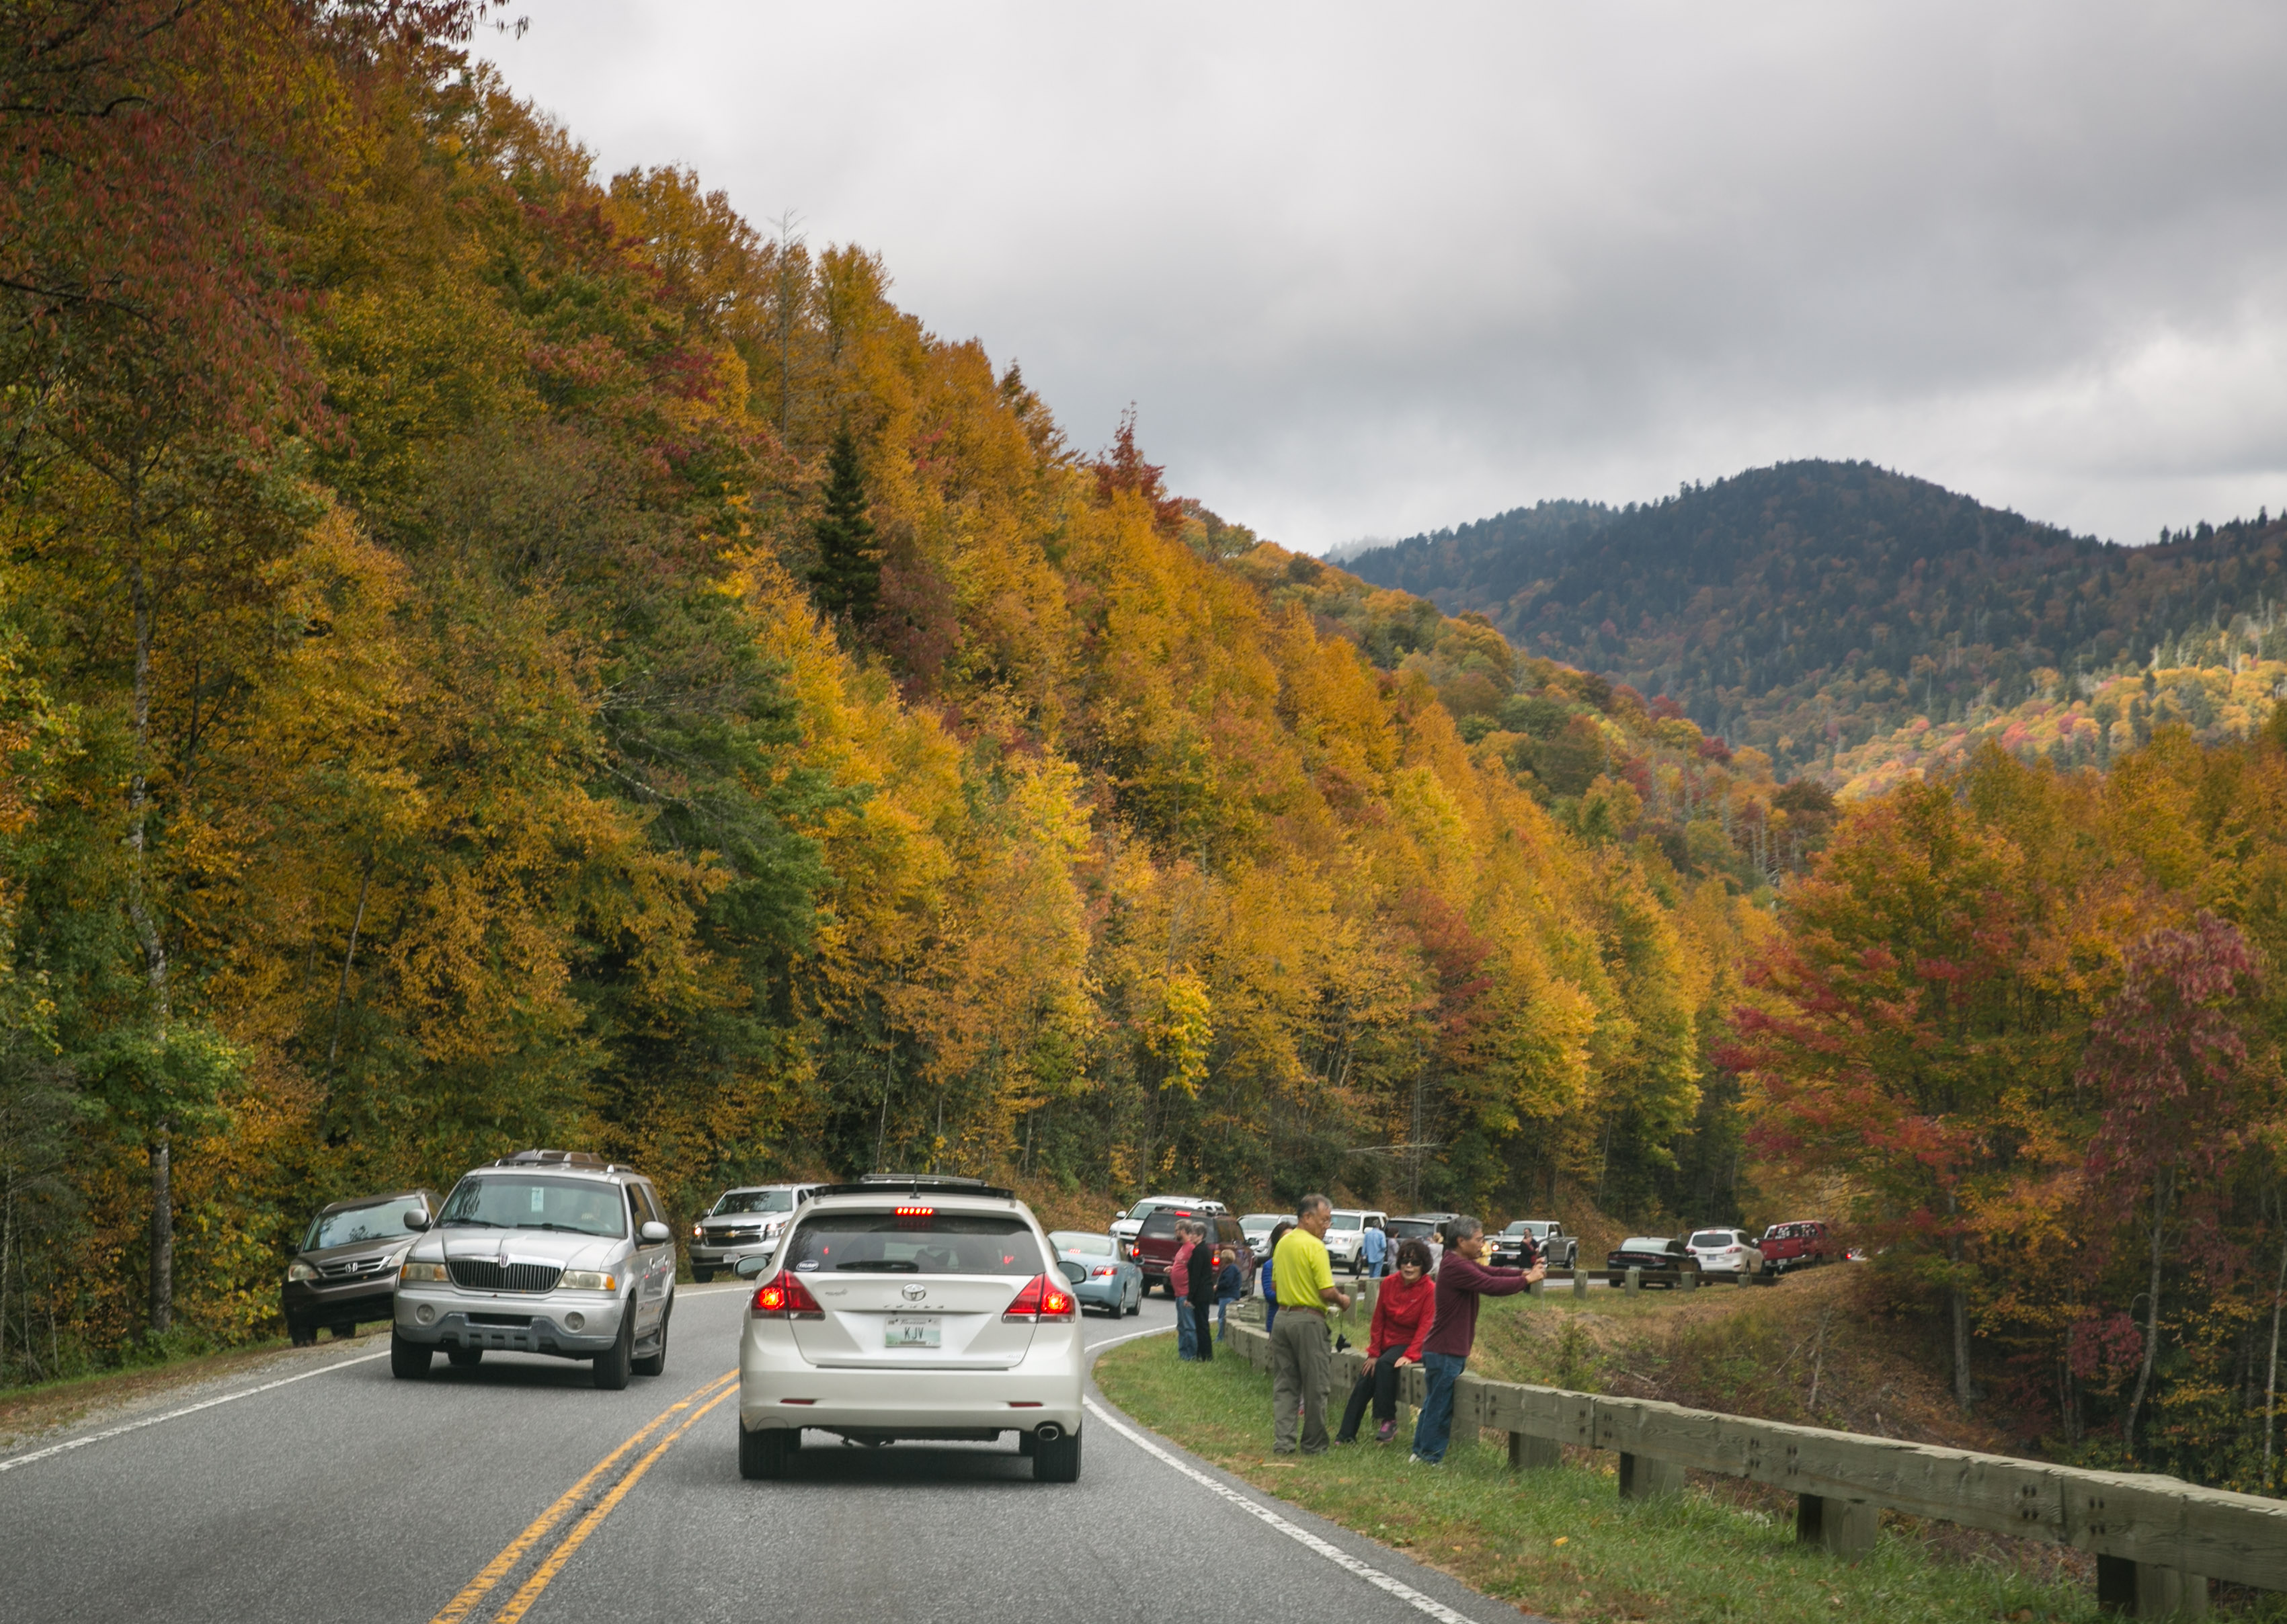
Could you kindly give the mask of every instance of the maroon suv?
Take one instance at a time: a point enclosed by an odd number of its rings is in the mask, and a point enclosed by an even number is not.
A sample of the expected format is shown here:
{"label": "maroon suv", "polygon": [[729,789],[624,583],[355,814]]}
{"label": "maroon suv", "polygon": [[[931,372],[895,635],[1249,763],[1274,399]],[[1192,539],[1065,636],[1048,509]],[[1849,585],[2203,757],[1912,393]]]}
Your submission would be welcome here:
{"label": "maroon suv", "polygon": [[1834,1238],[1829,1225],[1822,1221],[1792,1221],[1769,1225],[1759,1243],[1767,1272],[1782,1273],[1834,1262],[1842,1256],[1842,1248]]}
{"label": "maroon suv", "polygon": [[1241,1269],[1243,1295],[1251,1294],[1252,1255],[1238,1220],[1226,1213],[1211,1213],[1183,1208],[1163,1208],[1153,1210],[1145,1219],[1128,1253],[1143,1272],[1145,1295],[1157,1286],[1174,1293],[1167,1276],[1179,1245],[1175,1232],[1179,1220],[1208,1224],[1215,1237],[1218,1261],[1237,1260]]}

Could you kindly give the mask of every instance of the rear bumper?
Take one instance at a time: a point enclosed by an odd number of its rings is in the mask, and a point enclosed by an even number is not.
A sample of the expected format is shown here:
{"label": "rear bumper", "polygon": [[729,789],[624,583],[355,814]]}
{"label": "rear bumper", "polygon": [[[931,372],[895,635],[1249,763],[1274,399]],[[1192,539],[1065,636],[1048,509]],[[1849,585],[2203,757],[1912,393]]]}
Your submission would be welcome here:
{"label": "rear bumper", "polygon": [[1054,1336],[1037,1335],[1025,1359],[1014,1367],[994,1370],[852,1369],[811,1366],[802,1359],[782,1326],[761,1327],[751,1319],[741,1339],[740,1401],[741,1427],[749,1431],[811,1428],[892,1437],[965,1432],[1030,1431],[1049,1422],[1072,1433],[1081,1427],[1086,1359],[1076,1325]]}

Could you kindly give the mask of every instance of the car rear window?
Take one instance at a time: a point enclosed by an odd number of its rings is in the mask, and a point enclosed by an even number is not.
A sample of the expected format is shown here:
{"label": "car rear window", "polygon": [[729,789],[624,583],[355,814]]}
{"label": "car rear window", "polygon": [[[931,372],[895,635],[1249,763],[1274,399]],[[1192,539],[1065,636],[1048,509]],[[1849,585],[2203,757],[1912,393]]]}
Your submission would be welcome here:
{"label": "car rear window", "polygon": [[1064,1251],[1093,1256],[1112,1256],[1115,1252],[1114,1243],[1109,1235],[1080,1232],[1052,1232],[1049,1236],[1050,1243]]}
{"label": "car rear window", "polygon": [[1033,1277],[1050,1268],[1028,1224],[1012,1216],[910,1208],[905,1211],[842,1211],[819,1215],[801,1225],[787,1246],[787,1263],[797,1271]]}
{"label": "car rear window", "polygon": [[1167,1239],[1174,1235],[1176,1224],[1181,1221],[1188,1221],[1197,1216],[1186,1209],[1162,1208],[1154,1211],[1144,1222],[1139,1232],[1139,1239]]}
{"label": "car rear window", "polygon": [[1426,1221],[1394,1219],[1387,1226],[1387,1232],[1393,1240],[1429,1239],[1436,1226],[1433,1224]]}
{"label": "car rear window", "polygon": [[1737,1243],[1732,1232],[1710,1230],[1695,1232],[1690,1239],[1690,1245],[1699,1248],[1717,1248],[1729,1247]]}

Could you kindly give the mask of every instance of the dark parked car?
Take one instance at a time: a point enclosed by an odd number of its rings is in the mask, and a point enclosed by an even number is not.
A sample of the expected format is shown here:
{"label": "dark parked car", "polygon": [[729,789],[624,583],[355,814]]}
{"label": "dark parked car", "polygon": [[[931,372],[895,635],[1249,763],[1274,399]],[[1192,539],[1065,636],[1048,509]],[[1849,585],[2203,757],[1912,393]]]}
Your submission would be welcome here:
{"label": "dark parked car", "polygon": [[1617,1271],[1633,1267],[1649,1271],[1697,1271],[1697,1264],[1682,1240],[1652,1237],[1631,1237],[1609,1254],[1607,1268]]}
{"label": "dark parked car", "polygon": [[1168,1280],[1170,1266],[1178,1247],[1174,1230],[1179,1219],[1207,1224],[1215,1236],[1218,1253],[1241,1261],[1242,1295],[1251,1295],[1253,1273],[1246,1260],[1253,1256],[1238,1221],[1223,1210],[1195,1212],[1183,1208],[1165,1207],[1155,1209],[1145,1218],[1128,1255],[1141,1269],[1144,1293],[1159,1286],[1173,1295]]}
{"label": "dark parked car", "polygon": [[[337,1202],[325,1207],[310,1225],[281,1286],[281,1307],[294,1346],[313,1344],[320,1327],[329,1327],[337,1339],[352,1335],[359,1322],[390,1319],[399,1264],[411,1244],[435,1216],[439,1200],[432,1191],[415,1189]],[[411,1216],[420,1218],[418,1227],[408,1225]]]}
{"label": "dark parked car", "polygon": [[1389,1219],[1384,1225],[1389,1248],[1389,1256],[1394,1259],[1397,1248],[1408,1240],[1422,1240],[1429,1245],[1433,1257],[1441,1257],[1444,1245],[1444,1225],[1461,1214],[1448,1212],[1428,1212],[1405,1215]]}
{"label": "dark parked car", "polygon": [[1500,1267],[1529,1267],[1528,1250],[1551,1269],[1570,1269],[1577,1267],[1578,1238],[1567,1234],[1560,1222],[1543,1220],[1516,1220],[1492,1239],[1492,1262]]}
{"label": "dark parked car", "polygon": [[1766,1268],[1781,1273],[1840,1261],[1845,1254],[1827,1224],[1821,1221],[1794,1221],[1769,1225],[1759,1244]]}

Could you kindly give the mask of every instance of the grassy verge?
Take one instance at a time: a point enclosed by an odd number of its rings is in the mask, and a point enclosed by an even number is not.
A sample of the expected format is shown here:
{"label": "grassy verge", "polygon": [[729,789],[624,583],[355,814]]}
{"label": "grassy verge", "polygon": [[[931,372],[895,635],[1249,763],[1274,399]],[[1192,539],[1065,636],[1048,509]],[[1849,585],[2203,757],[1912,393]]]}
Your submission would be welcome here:
{"label": "grassy verge", "polygon": [[1650,1503],[1618,1500],[1612,1455],[1582,1453],[1563,1469],[1513,1475],[1499,1447],[1460,1441],[1442,1470],[1409,1466],[1402,1440],[1386,1448],[1365,1441],[1311,1460],[1270,1455],[1269,1379],[1233,1357],[1203,1367],[1179,1363],[1171,1339],[1150,1338],[1112,1350],[1096,1363],[1096,1379],[1106,1396],[1140,1422],[1254,1485],[1389,1545],[1517,1607],[1565,1620],[1734,1620],[1766,1624],[1880,1619],[1887,1621],[2097,1620],[2093,1586],[2012,1565],[2004,1555],[1953,1556],[1932,1550],[1915,1531],[1887,1523],[1877,1549],[1856,1565],[1797,1545],[1787,1517],[1699,1491]]}
{"label": "grassy verge", "polygon": [[[215,1352],[187,1354],[44,1382],[0,1390],[0,1448],[11,1447],[41,1433],[183,1388],[238,1375],[266,1366],[289,1347],[285,1339],[278,1338]],[[371,1345],[372,1332],[360,1340]]]}

